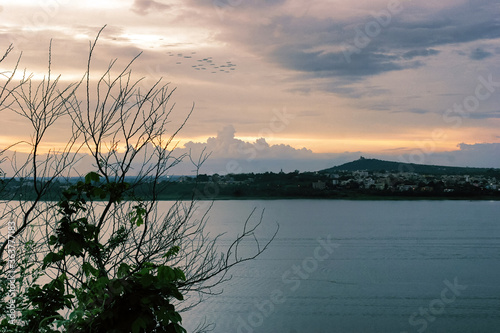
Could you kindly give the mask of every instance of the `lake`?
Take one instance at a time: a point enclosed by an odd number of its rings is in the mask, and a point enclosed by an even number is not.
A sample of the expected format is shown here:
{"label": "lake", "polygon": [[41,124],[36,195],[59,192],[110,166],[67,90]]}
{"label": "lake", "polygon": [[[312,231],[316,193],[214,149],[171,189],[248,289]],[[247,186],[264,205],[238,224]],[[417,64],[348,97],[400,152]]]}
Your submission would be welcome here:
{"label": "lake", "polygon": [[215,233],[228,232],[220,241],[223,248],[241,228],[245,219],[256,206],[258,213],[250,219],[255,222],[264,208],[264,225],[256,237],[266,240],[279,222],[279,233],[266,252],[254,261],[247,262],[232,270],[232,279],[223,286],[223,294],[209,298],[189,313],[183,313],[184,325],[190,333],[202,320],[216,324],[214,332],[261,333],[402,332],[497,332],[500,325],[500,202],[478,201],[360,201],[338,200],[277,200],[273,201],[216,201],[210,213],[209,230]]}

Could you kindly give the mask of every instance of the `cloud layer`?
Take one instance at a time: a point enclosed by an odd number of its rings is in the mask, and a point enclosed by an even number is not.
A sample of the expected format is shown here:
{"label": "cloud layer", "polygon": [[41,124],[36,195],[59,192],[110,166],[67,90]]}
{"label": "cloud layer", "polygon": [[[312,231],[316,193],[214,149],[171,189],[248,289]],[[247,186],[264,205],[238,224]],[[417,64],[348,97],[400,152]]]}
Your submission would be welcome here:
{"label": "cloud layer", "polygon": [[[436,128],[445,130],[447,137],[441,141],[439,151],[453,151],[458,144],[498,143],[500,87],[493,83],[489,97],[481,99],[473,112],[465,113],[455,108],[474,96],[479,77],[492,77],[492,82],[500,82],[500,6],[496,0],[399,1],[376,0],[330,1],[269,0],[265,1],[123,0],[69,2],[65,1],[45,2],[27,0],[5,2],[0,13],[0,41],[4,46],[12,43],[16,50],[0,66],[2,72],[13,69],[21,50],[23,54],[19,69],[26,67],[38,79],[47,74],[49,42],[52,38],[52,74],[61,73],[63,83],[80,80],[86,68],[89,44],[102,26],[107,25],[99,40],[92,65],[93,80],[105,71],[111,60],[117,58],[116,68],[123,68],[130,59],[143,52],[133,68],[136,77],[144,77],[140,89],[148,89],[160,76],[178,88],[173,97],[176,112],[186,114],[195,102],[195,111],[183,133],[183,142],[189,141],[192,150],[202,147],[194,141],[204,142],[216,154],[221,146],[234,157],[244,160],[256,154],[261,158],[289,155],[298,160],[317,152],[341,153],[345,151],[363,151],[376,154],[390,150],[418,148],[418,143],[429,139]],[[29,134],[16,116],[3,110],[0,143],[26,139]],[[271,139],[260,134],[273,117],[272,109],[285,109],[296,117]],[[205,140],[228,124],[233,124],[242,138],[264,138],[257,142],[238,142],[233,131],[226,129],[219,135]],[[64,131],[68,124],[57,122],[55,132]],[[460,118],[460,124],[449,120]],[[50,138],[57,145],[56,135]]]}
{"label": "cloud layer", "polygon": [[[194,165],[205,156],[209,156],[201,166],[199,172],[203,174],[256,173],[270,172],[317,171],[350,162],[357,159],[361,156],[399,162],[451,166],[461,166],[495,168],[500,168],[500,143],[459,144],[455,150],[440,152],[434,152],[423,149],[407,152],[399,150],[376,154],[361,151],[337,153],[314,153],[306,148],[296,149],[288,145],[269,145],[263,137],[253,142],[246,142],[235,137],[236,131],[232,125],[228,125],[218,132],[217,136],[208,138],[206,142],[188,142],[182,147],[174,149],[173,156],[179,157],[183,155],[190,156],[194,163],[186,156],[182,162],[171,169],[169,174],[178,175],[193,175],[196,169]],[[13,175],[12,161],[17,160],[17,165],[21,165],[27,156],[24,152],[15,154],[11,151],[6,151],[1,157],[6,159],[0,165],[1,170],[9,176]],[[84,174],[95,169],[93,160],[89,155],[79,154],[77,158],[78,162],[75,169],[70,175]],[[142,167],[142,162],[154,150],[150,147],[138,155],[136,162],[132,166],[131,175]]]}

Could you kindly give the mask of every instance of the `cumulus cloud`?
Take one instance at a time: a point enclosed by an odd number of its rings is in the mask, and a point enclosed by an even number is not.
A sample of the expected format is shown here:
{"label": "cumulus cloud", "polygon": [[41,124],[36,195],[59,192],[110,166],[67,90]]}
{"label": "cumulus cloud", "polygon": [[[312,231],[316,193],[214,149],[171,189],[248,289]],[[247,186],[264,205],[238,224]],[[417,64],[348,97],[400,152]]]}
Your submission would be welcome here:
{"label": "cumulus cloud", "polygon": [[456,163],[460,165],[465,165],[483,167],[487,167],[500,168],[500,143],[482,143],[470,144],[462,143],[457,146],[461,149],[460,150],[450,153],[456,157]]}
{"label": "cumulus cloud", "polygon": [[500,168],[500,143],[479,143],[471,144],[461,143],[456,146],[460,149],[451,151],[430,153],[426,154],[419,154],[412,157],[408,155],[403,156],[404,161],[415,161],[415,163],[424,164],[429,164],[449,166],[470,167]]}
{"label": "cumulus cloud", "polygon": [[[184,154],[190,154],[194,162],[201,152],[212,153],[200,168],[199,173],[211,174],[279,172],[279,171],[290,172],[297,170],[302,172],[309,171],[318,171],[359,159],[360,156],[398,162],[410,162],[420,164],[425,164],[466,167],[500,168],[500,143],[482,143],[470,144],[462,143],[457,146],[457,150],[441,152],[436,152],[411,156],[407,154],[403,155],[396,153],[406,148],[400,148],[376,154],[358,151],[354,152],[332,153],[314,153],[307,148],[298,149],[285,145],[270,145],[262,138],[251,143],[240,140],[234,137],[235,132],[233,126],[227,126],[214,137],[208,138],[206,142],[190,142],[183,148],[179,148],[174,151],[173,155],[178,157]],[[5,160],[0,165],[1,170],[11,177],[14,173],[11,163],[17,160],[17,165],[21,165],[28,155],[7,150],[1,157]],[[79,173],[73,172],[69,176],[82,175],[95,169],[93,158],[89,155],[83,154],[78,154],[76,168]],[[169,174],[182,175],[192,175],[196,167],[185,157],[183,161],[171,168]],[[133,175],[145,165],[143,161],[149,160],[153,150],[149,145],[138,157],[133,166],[129,175]],[[124,155],[118,153],[118,157]]]}
{"label": "cumulus cloud", "polygon": [[[393,161],[401,161],[400,156],[391,151],[377,154],[363,152],[325,153],[313,153],[310,149],[304,148],[299,149],[286,145],[269,145],[263,137],[253,142],[246,142],[235,137],[236,130],[230,124],[218,132],[217,136],[208,138],[206,142],[188,142],[183,149],[177,149],[178,153],[190,153],[195,157],[203,151],[211,154],[202,169],[203,173],[226,173],[280,171],[290,172],[294,170],[307,171],[316,171],[345,163],[357,159],[361,156],[365,156]],[[457,150],[429,154],[419,163],[440,165],[500,168],[500,143],[486,143],[470,144],[460,143]],[[408,161],[409,156],[402,156]]]}
{"label": "cumulus cloud", "polygon": [[197,155],[204,151],[211,154],[211,158],[220,158],[243,159],[249,161],[259,159],[278,159],[282,158],[293,159],[307,158],[312,156],[312,151],[306,148],[296,149],[288,145],[281,144],[277,145],[272,145],[268,144],[265,138],[260,138],[253,142],[246,142],[235,137],[236,130],[232,125],[228,125],[218,132],[216,137],[209,137],[206,142],[189,142],[184,145],[184,148],[179,149],[179,152],[184,152],[191,151],[192,154]]}
{"label": "cumulus cloud", "polygon": [[[257,139],[253,142],[247,142],[235,137],[236,131],[232,125],[228,125],[218,132],[216,137],[210,137],[204,142],[189,142],[185,144],[183,148],[179,148],[175,150],[175,154],[190,154],[195,161],[202,153],[211,154],[201,168],[201,173],[218,173],[220,174],[248,172],[264,172],[271,171],[276,172],[281,170],[288,172],[296,170],[306,171],[319,170],[331,166],[331,159],[333,155],[323,154],[314,154],[310,149],[304,148],[297,149],[289,145],[280,144],[276,145],[269,144],[264,137]],[[177,172],[187,172],[186,165],[178,167]]]}

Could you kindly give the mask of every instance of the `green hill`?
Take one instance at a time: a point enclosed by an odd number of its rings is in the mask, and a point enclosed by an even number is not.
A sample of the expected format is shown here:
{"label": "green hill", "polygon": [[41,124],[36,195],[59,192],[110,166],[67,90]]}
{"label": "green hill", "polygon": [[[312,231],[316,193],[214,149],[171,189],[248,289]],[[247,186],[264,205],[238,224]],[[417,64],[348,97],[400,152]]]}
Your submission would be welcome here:
{"label": "green hill", "polygon": [[360,159],[320,171],[322,173],[329,173],[341,171],[359,171],[363,170],[368,171],[383,171],[396,173],[399,172],[410,172],[420,174],[449,175],[481,175],[500,176],[500,169],[486,168],[457,167],[447,166],[425,165],[421,164],[394,162],[360,157]]}

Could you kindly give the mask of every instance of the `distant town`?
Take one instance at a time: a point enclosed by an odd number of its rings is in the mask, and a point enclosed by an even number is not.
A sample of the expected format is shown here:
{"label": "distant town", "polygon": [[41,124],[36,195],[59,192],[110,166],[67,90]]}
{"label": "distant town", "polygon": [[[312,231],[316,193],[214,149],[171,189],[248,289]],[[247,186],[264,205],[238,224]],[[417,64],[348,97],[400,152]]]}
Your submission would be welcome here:
{"label": "distant town", "polygon": [[222,197],[271,198],[369,198],[375,197],[385,198],[415,198],[500,199],[500,176],[498,170],[486,171],[482,174],[478,174],[475,170],[470,174],[423,174],[415,172],[408,172],[381,170],[344,170],[340,168],[314,172],[268,173],[256,174],[232,174],[223,176],[217,175],[201,175],[194,179],[180,179],[185,182],[197,182],[198,188],[207,190],[205,195],[209,195],[211,191]]}
{"label": "distant town", "polygon": [[[149,199],[153,184],[158,193],[157,200],[176,200],[263,199],[314,198],[337,199],[474,199],[500,200],[500,169],[447,167],[427,165],[409,164],[362,158],[358,160],[328,169],[315,172],[274,172],[219,175],[171,176],[151,181],[143,180],[139,183],[135,183],[133,177],[129,180],[132,185],[130,192],[131,196]],[[21,199],[29,200],[33,189],[33,181],[29,179],[3,179],[0,198]],[[79,179],[56,179],[50,188],[51,196],[55,201],[64,190]]]}
{"label": "distant town", "polygon": [[164,196],[171,198],[192,195],[198,199],[212,200],[221,199],[269,199],[292,198],[365,199],[486,199],[496,200],[500,199],[500,170],[489,168],[468,168],[410,164],[362,158],[358,160],[328,169],[315,172],[274,172],[219,175],[199,175],[195,177],[181,177],[165,186]]}

